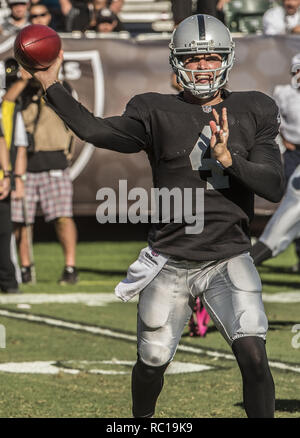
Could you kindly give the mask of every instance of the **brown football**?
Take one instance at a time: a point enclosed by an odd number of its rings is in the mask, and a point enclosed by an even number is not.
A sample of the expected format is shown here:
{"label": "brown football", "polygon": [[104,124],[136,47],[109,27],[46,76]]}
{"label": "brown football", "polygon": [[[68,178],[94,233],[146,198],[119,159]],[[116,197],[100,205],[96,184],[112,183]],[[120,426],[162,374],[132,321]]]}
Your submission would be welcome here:
{"label": "brown football", "polygon": [[16,59],[25,69],[38,70],[42,70],[46,69],[54,62],[58,55],[61,48],[61,40],[58,34],[51,27],[36,24],[27,26],[20,31],[15,39],[14,48],[14,54]]}

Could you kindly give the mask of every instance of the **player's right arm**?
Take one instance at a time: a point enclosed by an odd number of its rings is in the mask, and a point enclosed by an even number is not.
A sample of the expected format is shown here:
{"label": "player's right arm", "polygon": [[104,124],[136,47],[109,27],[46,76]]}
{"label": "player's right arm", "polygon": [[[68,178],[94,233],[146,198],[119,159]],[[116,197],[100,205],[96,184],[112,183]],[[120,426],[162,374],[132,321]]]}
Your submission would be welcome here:
{"label": "player's right arm", "polygon": [[63,52],[61,51],[59,56],[55,62],[45,71],[33,72],[34,77],[39,80],[46,93],[45,97],[47,102],[58,115],[79,138],[93,144],[97,147],[128,153],[138,152],[146,148],[147,140],[147,136],[145,127],[142,121],[137,117],[130,117],[126,115],[107,118],[103,119],[95,116],[71,96],[58,81],[58,74],[63,58]]}
{"label": "player's right arm", "polygon": [[103,119],[95,116],[86,108],[71,96],[60,83],[56,83],[47,88],[46,97],[47,102],[58,115],[79,138],[93,144],[98,147],[126,153],[131,153],[138,152],[146,148],[146,133],[145,128],[142,122],[126,115],[107,118]]}

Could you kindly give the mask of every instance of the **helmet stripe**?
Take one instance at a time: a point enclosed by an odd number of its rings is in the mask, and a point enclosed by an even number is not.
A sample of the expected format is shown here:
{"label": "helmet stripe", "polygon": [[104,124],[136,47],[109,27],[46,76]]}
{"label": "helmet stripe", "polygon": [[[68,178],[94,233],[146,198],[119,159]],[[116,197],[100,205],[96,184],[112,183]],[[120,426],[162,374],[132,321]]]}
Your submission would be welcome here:
{"label": "helmet stripe", "polygon": [[204,16],[200,14],[197,15],[198,22],[199,36],[199,40],[204,40],[205,38],[205,27]]}

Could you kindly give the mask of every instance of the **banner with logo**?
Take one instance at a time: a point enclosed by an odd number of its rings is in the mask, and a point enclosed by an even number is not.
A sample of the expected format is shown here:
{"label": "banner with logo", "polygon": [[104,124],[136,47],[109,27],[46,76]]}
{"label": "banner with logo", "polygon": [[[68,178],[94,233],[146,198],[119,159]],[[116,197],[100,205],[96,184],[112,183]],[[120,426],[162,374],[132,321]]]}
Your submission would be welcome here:
{"label": "banner with logo", "polygon": [[[135,95],[146,92],[176,93],[171,84],[171,70],[168,59],[169,54],[168,39],[147,39],[143,40],[116,38],[73,38],[64,36],[62,38],[64,53],[64,61],[60,78],[68,81],[76,93],[78,100],[97,116],[104,117],[122,114],[128,101]],[[152,185],[151,170],[145,153],[125,154],[98,149],[77,139],[74,158],[71,165],[71,173],[74,184],[74,215],[95,215],[97,206],[96,193],[101,187],[112,187],[117,194],[120,180],[127,180],[128,190],[135,187],[142,187],[149,191]],[[274,37],[246,36],[242,38],[235,38],[236,48],[236,62],[230,74],[229,88],[234,91],[251,90],[259,90],[271,96],[275,85],[288,83],[290,79],[289,71],[291,57],[300,51],[300,36],[278,36]],[[0,88],[4,87],[4,60],[13,56],[14,37],[0,37]],[[257,209],[266,212],[275,208],[272,204],[258,199],[256,205]]]}

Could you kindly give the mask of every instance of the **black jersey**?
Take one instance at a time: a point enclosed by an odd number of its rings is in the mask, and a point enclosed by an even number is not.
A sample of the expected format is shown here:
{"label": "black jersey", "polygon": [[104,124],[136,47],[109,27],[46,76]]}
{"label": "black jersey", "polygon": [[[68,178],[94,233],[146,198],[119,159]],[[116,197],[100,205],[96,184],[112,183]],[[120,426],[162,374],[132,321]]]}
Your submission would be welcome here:
{"label": "black jersey", "polygon": [[47,93],[48,102],[78,136],[92,143],[96,146],[127,153],[143,150],[147,152],[153,172],[153,184],[155,188],[171,190],[178,187],[183,194],[185,188],[191,188],[193,211],[195,214],[197,189],[202,189],[203,199],[203,225],[198,233],[187,233],[187,224],[184,216],[178,222],[178,213],[171,210],[170,222],[153,223],[149,235],[149,243],[153,249],[166,254],[191,260],[214,260],[226,258],[246,251],[250,249],[249,224],[254,214],[254,193],[274,202],[278,202],[283,194],[283,175],[280,154],[275,139],[279,129],[278,108],[272,99],[260,92],[225,92],[223,101],[213,107],[221,114],[222,106],[227,108],[229,131],[228,147],[232,157],[232,166],[224,170],[212,156],[209,145],[211,133],[209,121],[214,119],[210,108],[186,102],[182,95],[166,95],[155,93],[148,93],[136,96],[129,102],[123,115],[104,119],[96,118],[81,105],[75,101],[58,83],[48,88]]}

